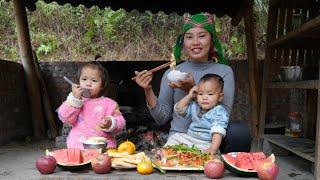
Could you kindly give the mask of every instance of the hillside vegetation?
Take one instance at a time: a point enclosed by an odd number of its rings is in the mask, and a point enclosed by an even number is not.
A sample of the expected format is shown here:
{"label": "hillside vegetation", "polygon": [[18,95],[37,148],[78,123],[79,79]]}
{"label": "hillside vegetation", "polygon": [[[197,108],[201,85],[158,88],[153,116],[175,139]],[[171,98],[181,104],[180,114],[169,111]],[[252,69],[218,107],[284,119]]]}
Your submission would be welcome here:
{"label": "hillside vegetation", "polygon": [[[83,6],[74,7],[69,4],[61,6],[56,3],[47,4],[42,1],[37,1],[37,10],[33,12],[27,12],[31,39],[33,48],[35,49],[39,59],[43,61],[81,61],[92,60],[97,54],[101,55],[103,60],[162,60],[169,59],[173,45],[181,29],[182,22],[182,16],[175,14],[165,14],[161,12],[154,14],[148,11],[141,13],[136,11],[128,12],[121,9],[114,11],[109,8],[101,9],[94,7],[88,9]],[[15,24],[12,1],[0,0],[0,59],[15,61],[19,59],[17,38],[15,30]],[[231,19],[228,17],[216,18],[216,26],[219,37],[223,43],[226,56],[230,58],[246,58],[245,33],[243,21],[236,27],[231,26]],[[257,36],[258,58],[263,58],[264,52],[266,25],[266,9],[264,0],[256,0],[255,13],[256,30]]]}

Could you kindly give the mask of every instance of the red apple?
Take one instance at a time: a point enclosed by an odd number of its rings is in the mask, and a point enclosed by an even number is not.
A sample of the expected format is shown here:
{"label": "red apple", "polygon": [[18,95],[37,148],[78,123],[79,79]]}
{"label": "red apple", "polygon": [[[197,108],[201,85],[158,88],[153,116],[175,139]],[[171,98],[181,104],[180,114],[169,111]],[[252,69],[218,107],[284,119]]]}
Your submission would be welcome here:
{"label": "red apple", "polygon": [[111,168],[111,158],[106,154],[102,154],[100,155],[99,155],[93,159],[91,163],[93,171],[98,174],[104,174],[110,172]]}
{"label": "red apple", "polygon": [[46,155],[48,156],[43,156],[38,158],[36,161],[36,167],[41,174],[50,174],[54,172],[57,164],[56,159],[52,156]]}
{"label": "red apple", "polygon": [[260,164],[257,169],[257,172],[259,179],[264,180],[275,180],[277,176],[279,171],[279,166],[272,162],[263,162],[261,163]]}
{"label": "red apple", "polygon": [[206,163],[204,167],[204,171],[205,175],[209,178],[215,179],[222,178],[224,174],[224,164],[221,160],[217,159],[212,159],[214,160],[211,160],[207,162]]}

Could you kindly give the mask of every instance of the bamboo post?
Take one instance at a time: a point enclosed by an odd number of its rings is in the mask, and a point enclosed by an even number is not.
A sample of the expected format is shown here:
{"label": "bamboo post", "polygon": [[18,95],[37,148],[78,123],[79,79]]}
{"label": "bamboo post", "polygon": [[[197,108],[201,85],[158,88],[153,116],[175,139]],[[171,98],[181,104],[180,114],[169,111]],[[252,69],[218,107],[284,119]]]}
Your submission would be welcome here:
{"label": "bamboo post", "polygon": [[251,99],[251,103],[252,107],[251,112],[251,125],[254,139],[258,139],[258,133],[259,111],[260,99],[259,76],[259,65],[257,60],[256,51],[255,34],[253,20],[253,5],[251,1],[250,1],[244,13],[244,20],[246,35],[246,41],[248,57],[249,73],[249,80]]}
{"label": "bamboo post", "polygon": [[38,139],[46,137],[45,129],[43,113],[41,104],[40,91],[38,81],[36,77],[34,65],[32,57],[32,51],[29,32],[25,6],[25,1],[13,0],[13,4],[16,24],[16,28],[18,39],[19,50],[20,56],[24,70],[25,74],[27,88],[28,92],[30,107],[31,112],[34,137]]}

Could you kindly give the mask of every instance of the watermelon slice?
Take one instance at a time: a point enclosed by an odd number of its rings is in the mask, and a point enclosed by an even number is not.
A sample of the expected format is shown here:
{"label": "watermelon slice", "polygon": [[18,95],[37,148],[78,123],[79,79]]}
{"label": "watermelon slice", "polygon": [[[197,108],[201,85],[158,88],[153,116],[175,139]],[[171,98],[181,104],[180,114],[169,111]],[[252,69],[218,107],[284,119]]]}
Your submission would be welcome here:
{"label": "watermelon slice", "polygon": [[67,149],[62,149],[58,150],[53,151],[55,152],[50,152],[50,154],[48,150],[46,150],[46,155],[50,155],[55,157],[56,161],[60,163],[67,164],[68,160],[67,158],[69,158],[64,154],[67,154]]}
{"label": "watermelon slice", "polygon": [[225,154],[221,155],[222,159],[225,164],[227,169],[238,176],[250,177],[254,177],[258,176],[256,170],[262,161],[276,162],[275,161],[275,157],[272,153],[267,159],[263,152],[254,152],[250,153],[244,152],[232,152]]}
{"label": "watermelon slice", "polygon": [[249,153],[244,153],[240,152],[242,153],[238,153],[236,157],[236,161],[235,166],[242,169],[252,170],[254,169],[253,162],[254,161],[253,156]]}
{"label": "watermelon slice", "polygon": [[101,154],[101,149],[86,149],[82,150],[74,148],[69,148],[67,149],[60,149],[52,151],[46,150],[46,155],[50,155],[55,157],[58,166],[66,170],[71,170],[69,171],[76,170],[80,170],[87,167],[90,167],[91,161],[93,158],[100,154]]}
{"label": "watermelon slice", "polygon": [[76,165],[82,163],[83,161],[83,159],[82,154],[80,149],[69,148],[71,149],[67,149],[67,160],[66,164]]}

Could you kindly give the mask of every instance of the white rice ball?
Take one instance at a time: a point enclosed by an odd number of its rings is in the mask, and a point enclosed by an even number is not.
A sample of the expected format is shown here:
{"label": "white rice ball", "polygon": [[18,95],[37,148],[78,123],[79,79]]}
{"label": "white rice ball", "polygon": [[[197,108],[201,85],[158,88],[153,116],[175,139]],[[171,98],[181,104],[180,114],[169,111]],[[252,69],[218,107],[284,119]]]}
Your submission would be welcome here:
{"label": "white rice ball", "polygon": [[167,79],[168,77],[169,81],[173,82],[177,82],[181,80],[185,80],[187,78],[187,74],[186,72],[182,72],[178,70],[172,70],[167,74]]}

